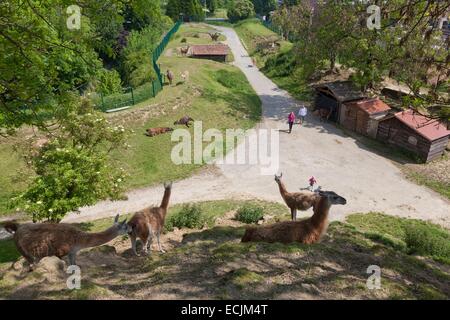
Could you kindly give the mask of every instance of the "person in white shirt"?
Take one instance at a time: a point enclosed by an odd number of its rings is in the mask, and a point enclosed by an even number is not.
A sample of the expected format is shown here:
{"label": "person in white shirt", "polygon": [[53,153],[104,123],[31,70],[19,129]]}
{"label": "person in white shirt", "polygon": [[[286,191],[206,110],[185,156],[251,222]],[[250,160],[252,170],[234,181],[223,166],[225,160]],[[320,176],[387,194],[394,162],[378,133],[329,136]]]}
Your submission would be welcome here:
{"label": "person in white shirt", "polygon": [[298,112],[299,124],[302,125],[305,120],[305,118],[307,114],[307,107],[306,109],[305,105],[301,105],[301,106]]}

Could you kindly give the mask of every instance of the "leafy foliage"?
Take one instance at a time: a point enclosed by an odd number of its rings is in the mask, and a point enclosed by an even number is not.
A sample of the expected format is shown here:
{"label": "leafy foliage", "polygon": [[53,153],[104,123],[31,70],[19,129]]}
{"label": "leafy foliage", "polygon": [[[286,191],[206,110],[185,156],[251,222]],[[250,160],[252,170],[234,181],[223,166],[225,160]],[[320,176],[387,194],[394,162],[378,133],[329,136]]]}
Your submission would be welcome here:
{"label": "leafy foliage", "polygon": [[409,225],[405,227],[405,241],[410,252],[412,253],[436,257],[441,259],[445,259],[450,262],[450,233],[438,228],[434,228],[424,225],[417,225],[413,226]]}
{"label": "leafy foliage", "polygon": [[255,15],[255,11],[253,3],[249,0],[235,0],[230,6],[228,10],[228,16],[230,21],[234,23],[235,22],[249,18]]}
{"label": "leafy foliage", "polygon": [[264,211],[262,207],[255,205],[251,204],[247,204],[238,209],[238,210],[235,217],[236,219],[237,220],[247,224],[252,223],[256,223],[262,219],[263,217]]}
{"label": "leafy foliage", "polygon": [[180,228],[202,228],[207,222],[205,218],[202,213],[200,206],[193,204],[185,204],[180,211],[176,214],[171,216],[168,220],[166,226],[166,230],[171,230],[175,227]]}
{"label": "leafy foliage", "polygon": [[166,15],[173,19],[175,21],[179,20],[182,14],[185,20],[203,21],[205,17],[205,13],[201,4],[199,0],[169,0],[167,4]]}
{"label": "leafy foliage", "polygon": [[103,94],[104,95],[108,95],[121,92],[122,90],[121,80],[120,75],[116,70],[111,70],[101,69],[98,76],[99,85],[97,91]]}
{"label": "leafy foliage", "polygon": [[59,222],[68,212],[75,211],[80,207],[93,204],[99,200],[108,198],[117,199],[121,196],[124,172],[109,166],[107,156],[109,152],[123,144],[125,129],[120,126],[113,126],[99,113],[94,110],[88,100],[84,100],[65,117],[61,123],[62,127],[58,130],[49,134],[46,143],[41,147],[28,146],[27,162],[35,173],[36,177],[25,192],[14,200],[15,205],[24,205],[23,209],[32,216],[33,221],[45,221]]}

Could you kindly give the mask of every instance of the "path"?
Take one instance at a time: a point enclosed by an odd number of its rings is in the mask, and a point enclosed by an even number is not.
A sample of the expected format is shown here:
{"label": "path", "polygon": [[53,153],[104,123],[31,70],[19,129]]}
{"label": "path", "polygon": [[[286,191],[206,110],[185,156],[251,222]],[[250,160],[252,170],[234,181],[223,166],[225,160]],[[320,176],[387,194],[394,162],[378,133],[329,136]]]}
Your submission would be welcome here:
{"label": "path", "polygon": [[[341,220],[350,213],[376,211],[407,217],[424,219],[450,227],[450,206],[449,202],[427,188],[415,184],[405,179],[398,168],[390,161],[370,151],[353,138],[344,135],[334,125],[318,123],[314,117],[308,116],[306,126],[295,126],[291,136],[280,131],[280,170],[284,173],[283,177],[289,191],[297,191],[306,185],[309,177],[313,174],[325,189],[334,191],[347,198],[348,204],[344,206],[337,206],[332,209],[331,220]],[[253,198],[282,202],[273,175],[260,175],[259,167],[255,165],[218,165],[216,171],[203,173],[175,183],[173,189],[172,204],[186,202],[232,198],[240,199]],[[272,129],[286,129],[286,118],[290,110],[294,110],[295,101],[256,68],[250,67],[251,59],[233,29],[222,27],[217,27],[227,38],[226,42],[231,48],[235,58],[234,64],[243,71],[262,101],[264,119],[258,127]],[[149,205],[159,203],[162,193],[162,185],[133,191],[128,194],[128,200],[116,202],[105,201],[81,210],[79,215],[71,214],[64,220],[73,222],[89,220],[137,211]],[[311,215],[310,211],[302,215]]]}

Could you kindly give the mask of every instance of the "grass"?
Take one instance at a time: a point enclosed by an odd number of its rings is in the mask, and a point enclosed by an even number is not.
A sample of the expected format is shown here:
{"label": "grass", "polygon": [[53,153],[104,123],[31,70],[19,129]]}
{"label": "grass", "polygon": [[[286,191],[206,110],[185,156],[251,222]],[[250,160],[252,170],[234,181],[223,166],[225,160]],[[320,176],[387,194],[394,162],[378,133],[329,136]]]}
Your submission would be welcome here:
{"label": "grass", "polygon": [[[185,298],[184,292],[188,290],[190,298],[251,299],[276,299],[288,296],[292,298],[310,296],[329,299],[447,299],[450,295],[450,275],[445,261],[425,259],[409,248],[426,248],[421,255],[428,256],[430,251],[425,244],[445,240],[448,246],[449,231],[424,221],[399,218],[379,213],[353,214],[344,222],[334,222],[330,224],[327,234],[322,242],[314,245],[295,244],[241,243],[240,239],[244,232],[244,227],[214,226],[214,219],[228,212],[250,204],[262,207],[265,213],[287,217],[286,208],[279,204],[257,201],[223,201],[198,202],[197,207],[202,216],[211,218],[212,222],[208,229],[192,230],[184,235],[181,243],[163,255],[153,254],[141,263],[130,261],[129,267],[124,269],[124,255],[118,265],[92,266],[84,266],[83,271],[83,289],[79,291],[57,290],[49,287],[53,284],[33,284],[32,291],[36,297],[54,299],[103,299],[107,297],[141,298],[148,296],[150,286],[152,298],[159,293],[172,292],[174,297]],[[369,290],[365,287],[368,275],[364,272],[370,264],[382,267],[381,290]],[[0,296],[7,297],[13,294],[18,284],[16,278],[4,275],[0,279]],[[111,225],[112,217],[80,225],[87,230],[98,231]],[[11,255],[11,242],[0,241],[0,256]],[[186,206],[178,205],[171,208],[169,218],[186,212]],[[169,291],[175,286],[180,286],[186,289],[181,291]],[[0,264],[1,271],[5,269],[9,262]],[[415,230],[417,234],[411,234],[408,228]],[[96,254],[102,254],[102,250],[95,250]],[[407,237],[415,239],[414,245]]]}
{"label": "grass", "polygon": [[[156,184],[165,181],[182,179],[190,176],[202,168],[206,163],[175,165],[171,158],[172,148],[179,142],[172,142],[170,133],[151,138],[144,135],[145,129],[150,127],[173,126],[173,122],[186,114],[197,120],[202,121],[203,131],[214,127],[223,132],[229,128],[237,128],[248,129],[253,127],[261,118],[261,102],[241,71],[234,66],[207,60],[201,60],[167,55],[168,50],[184,45],[180,42],[182,38],[187,38],[188,43],[212,43],[207,33],[214,30],[204,24],[184,24],[171,42],[159,62],[164,73],[169,68],[175,73],[175,84],[179,81],[181,72],[190,71],[189,83],[168,86],[156,97],[138,104],[127,110],[120,113],[108,115],[113,122],[117,122],[134,131],[128,138],[129,149],[114,151],[110,158],[115,166],[122,167],[130,174],[125,182],[128,190]],[[21,174],[25,166],[23,160],[11,150],[13,143],[0,141],[0,182],[2,186],[0,190],[0,216],[12,213],[6,208],[8,199],[26,188],[28,174]],[[234,83],[223,84],[225,78],[233,79]],[[193,38],[194,34],[201,34],[200,38]],[[189,134],[193,134],[192,127]]]}
{"label": "grass", "polygon": [[428,177],[417,172],[412,171],[408,170],[405,175],[411,180],[420,185],[423,185],[435,191],[448,199],[450,199],[450,182],[447,182],[434,180]]}
{"label": "grass", "polygon": [[248,204],[239,208],[236,214],[235,219],[244,223],[250,224],[251,223],[256,223],[261,220],[263,219],[264,211],[263,207],[252,205],[253,204]]}

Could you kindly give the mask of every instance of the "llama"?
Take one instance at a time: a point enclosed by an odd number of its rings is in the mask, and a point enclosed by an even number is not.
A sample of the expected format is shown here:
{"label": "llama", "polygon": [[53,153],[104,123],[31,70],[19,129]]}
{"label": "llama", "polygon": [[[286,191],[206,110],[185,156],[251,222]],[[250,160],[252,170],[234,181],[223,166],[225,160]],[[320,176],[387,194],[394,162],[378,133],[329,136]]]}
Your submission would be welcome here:
{"label": "llama", "polygon": [[317,110],[313,113],[318,116],[319,116],[321,122],[327,122],[329,119],[332,113],[332,111],[330,109],[326,108],[322,108]]}
{"label": "llama", "polygon": [[102,232],[94,233],[87,233],[70,224],[60,223],[61,224],[45,223],[40,223],[36,224],[32,223],[19,224],[13,221],[4,223],[3,225],[7,232],[14,234],[14,239],[17,249],[25,258],[29,263],[31,268],[36,263],[43,258],[49,256],[54,256],[61,258],[67,255],[69,259],[70,265],[76,265],[76,256],[78,251],[85,248],[99,246],[106,243],[123,234],[127,234],[130,230],[125,220],[119,223],[119,214],[115,218],[113,226]]}
{"label": "llama", "polygon": [[191,121],[195,121],[195,120],[188,116],[184,116],[184,117],[174,122],[174,125],[185,125],[189,128],[190,127],[189,124]]}
{"label": "llama", "polygon": [[318,194],[313,192],[307,191],[292,193],[288,192],[284,184],[281,180],[282,176],[282,172],[280,176],[275,175],[275,180],[278,184],[280,193],[287,206],[291,209],[291,219],[296,222],[297,214],[297,210],[305,211],[314,206],[314,205],[318,200]]}
{"label": "llama", "polygon": [[172,71],[171,70],[167,70],[167,74],[166,75],[168,79],[169,83],[169,85],[172,85],[174,79],[174,75]]}
{"label": "llama", "polygon": [[214,40],[214,42],[218,41],[219,37],[220,37],[220,33],[217,33],[217,32],[213,34],[211,33],[209,34],[213,42]]}
{"label": "llama", "polygon": [[183,82],[188,82],[189,80],[189,75],[190,77],[189,71],[185,70],[187,71],[185,71],[181,73],[181,77],[183,80]]}
{"label": "llama", "polygon": [[136,240],[139,236],[143,246],[143,253],[147,255],[151,248],[151,246],[153,235],[156,235],[159,251],[163,253],[165,252],[162,248],[160,242],[160,235],[164,226],[165,220],[167,214],[169,201],[171,193],[172,183],[164,184],[165,189],[162,201],[159,207],[150,207],[134,214],[132,218],[129,220],[128,225],[131,228],[129,233],[130,237],[132,250],[135,255],[139,256],[136,250]]}
{"label": "llama", "polygon": [[150,128],[146,130],[146,135],[150,137],[155,137],[153,136],[159,135],[164,133],[173,131],[174,130],[173,128],[165,127],[158,127],[156,128]]}
{"label": "llama", "polygon": [[184,47],[180,48],[180,50],[182,55],[185,56],[188,54],[190,48],[189,44],[188,46],[183,48]]}
{"label": "llama", "polygon": [[269,243],[280,242],[285,244],[294,242],[298,242],[306,244],[311,244],[319,242],[325,233],[328,226],[328,215],[331,206],[336,204],[345,205],[346,203],[346,199],[331,191],[318,191],[320,198],[317,204],[314,208],[314,215],[310,218],[299,222],[287,221],[281,222],[270,225],[257,227],[248,227],[241,241],[244,242],[267,242]]}

